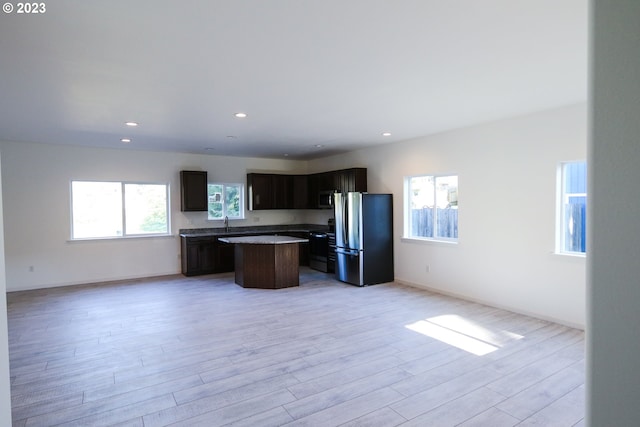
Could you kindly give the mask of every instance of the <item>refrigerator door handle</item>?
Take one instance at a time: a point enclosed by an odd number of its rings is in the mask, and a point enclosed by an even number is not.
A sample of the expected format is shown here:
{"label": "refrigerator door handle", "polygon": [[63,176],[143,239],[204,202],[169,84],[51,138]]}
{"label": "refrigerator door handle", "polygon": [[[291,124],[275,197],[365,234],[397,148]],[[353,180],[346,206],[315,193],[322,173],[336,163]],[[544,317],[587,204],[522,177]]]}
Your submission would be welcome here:
{"label": "refrigerator door handle", "polygon": [[337,246],[335,250],[337,254],[340,254],[356,256],[359,255],[359,251],[358,250],[339,248]]}
{"label": "refrigerator door handle", "polygon": [[349,219],[347,205],[347,199],[344,195],[342,196],[340,209],[341,208],[343,219],[342,232],[343,230],[343,241],[346,246],[348,243],[349,228],[348,230],[349,223]]}

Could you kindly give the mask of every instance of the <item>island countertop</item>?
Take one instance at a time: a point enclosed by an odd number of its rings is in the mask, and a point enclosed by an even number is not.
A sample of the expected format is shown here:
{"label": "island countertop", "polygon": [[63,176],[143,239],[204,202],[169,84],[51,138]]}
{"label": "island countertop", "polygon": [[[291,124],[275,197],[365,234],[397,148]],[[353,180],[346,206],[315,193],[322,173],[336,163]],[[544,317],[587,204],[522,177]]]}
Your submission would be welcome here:
{"label": "island countertop", "polygon": [[226,237],[222,237],[218,238],[218,240],[225,243],[242,244],[277,244],[300,243],[308,242],[308,239],[294,237],[282,235],[254,235],[252,236]]}

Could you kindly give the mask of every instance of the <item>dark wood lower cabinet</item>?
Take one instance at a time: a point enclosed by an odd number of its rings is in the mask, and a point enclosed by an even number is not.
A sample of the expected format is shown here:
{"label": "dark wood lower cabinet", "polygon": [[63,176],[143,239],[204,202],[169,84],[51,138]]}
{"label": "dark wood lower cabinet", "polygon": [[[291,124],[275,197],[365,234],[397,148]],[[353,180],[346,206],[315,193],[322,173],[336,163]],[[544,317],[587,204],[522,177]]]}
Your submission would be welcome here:
{"label": "dark wood lower cabinet", "polygon": [[[299,248],[299,266],[309,266],[309,242],[303,242],[298,244]],[[301,232],[297,232],[281,233],[284,235],[300,238],[307,239],[309,238],[309,232],[299,231]]]}
{"label": "dark wood lower cabinet", "polygon": [[[234,244],[226,243],[218,241],[218,237],[214,236],[191,237],[181,236],[181,263],[182,273],[187,276],[192,276],[235,271],[235,255]],[[306,266],[309,265],[309,254],[308,243],[299,243],[298,257],[300,265]],[[293,237],[308,238],[308,232],[292,232],[290,233],[282,233]],[[230,234],[226,237],[233,237]]]}
{"label": "dark wood lower cabinet", "polygon": [[283,244],[235,244],[235,282],[246,288],[279,289],[289,287],[299,286],[298,253],[298,243],[287,243]]}
{"label": "dark wood lower cabinet", "polygon": [[181,251],[182,271],[184,275],[191,276],[213,273],[215,262],[213,238],[208,237],[201,237],[193,238],[181,237]]}
{"label": "dark wood lower cabinet", "polygon": [[187,237],[181,236],[181,251],[182,273],[187,276],[191,276],[226,272],[234,271],[234,245],[221,242],[218,241],[217,237]]}
{"label": "dark wood lower cabinet", "polygon": [[217,266],[215,269],[215,273],[225,272],[229,272],[234,271],[235,260],[234,251],[234,244],[226,243],[218,241],[217,248]]}

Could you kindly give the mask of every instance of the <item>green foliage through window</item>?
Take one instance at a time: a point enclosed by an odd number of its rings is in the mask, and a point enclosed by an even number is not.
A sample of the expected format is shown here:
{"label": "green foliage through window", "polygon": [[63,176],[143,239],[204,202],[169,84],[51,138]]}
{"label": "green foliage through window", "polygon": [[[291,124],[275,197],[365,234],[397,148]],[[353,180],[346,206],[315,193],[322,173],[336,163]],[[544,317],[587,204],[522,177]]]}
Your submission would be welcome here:
{"label": "green foliage through window", "polygon": [[208,185],[208,220],[221,220],[227,217],[230,219],[240,219],[244,218],[244,188],[243,184],[228,184],[214,183]]}
{"label": "green foliage through window", "polygon": [[107,238],[169,233],[168,196],[168,185],[160,184],[87,181],[72,181],[71,186],[72,210],[72,239]]}

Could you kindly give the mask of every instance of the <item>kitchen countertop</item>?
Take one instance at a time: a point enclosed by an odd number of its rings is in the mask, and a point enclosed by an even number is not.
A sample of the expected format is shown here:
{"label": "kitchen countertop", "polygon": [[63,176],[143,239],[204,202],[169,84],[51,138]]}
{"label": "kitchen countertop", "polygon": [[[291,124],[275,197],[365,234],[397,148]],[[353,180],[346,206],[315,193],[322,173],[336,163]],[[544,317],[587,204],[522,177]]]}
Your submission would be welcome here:
{"label": "kitchen countertop", "polygon": [[328,227],[324,225],[312,224],[297,224],[293,225],[252,226],[231,227],[228,231],[221,227],[217,228],[193,229],[182,229],[178,232],[180,236],[189,238],[194,237],[216,237],[245,235],[268,234],[282,234],[298,232],[321,231],[327,231]]}
{"label": "kitchen countertop", "polygon": [[308,239],[297,238],[288,236],[276,235],[255,235],[251,236],[231,237],[221,237],[217,240],[227,243],[244,244],[277,244],[300,243],[308,242]]}

